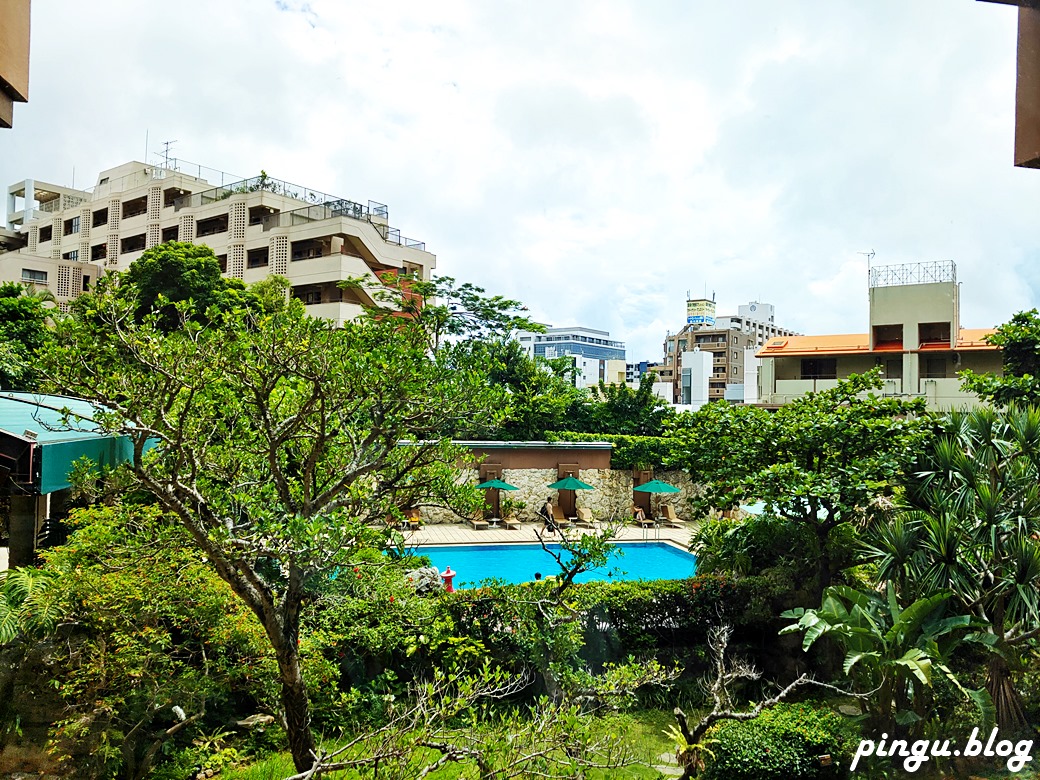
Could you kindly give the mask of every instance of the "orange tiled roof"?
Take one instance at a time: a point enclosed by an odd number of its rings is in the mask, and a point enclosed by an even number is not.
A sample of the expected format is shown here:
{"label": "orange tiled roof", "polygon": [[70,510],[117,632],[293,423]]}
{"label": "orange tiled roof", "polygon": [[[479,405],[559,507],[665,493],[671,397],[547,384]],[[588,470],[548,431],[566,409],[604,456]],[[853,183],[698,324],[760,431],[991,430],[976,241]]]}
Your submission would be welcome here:
{"label": "orange tiled roof", "polygon": [[[871,354],[868,334],[833,334],[816,336],[781,336],[772,338],[756,353],[756,357],[763,358],[784,356],[840,355]],[[961,329],[955,349],[960,350],[994,350],[998,347],[985,343],[984,337],[994,332],[994,329]],[[873,352],[902,351],[884,344]],[[926,346],[921,349],[930,350],[938,349],[949,350],[948,345]]]}
{"label": "orange tiled roof", "polygon": [[994,350],[999,348],[985,342],[983,338],[996,332],[995,329],[964,329],[962,328],[959,333],[956,348],[960,350]]}
{"label": "orange tiled roof", "polygon": [[835,335],[807,336],[784,336],[771,338],[756,354],[757,357],[764,357],[798,355],[828,355],[865,354],[869,352],[869,339],[867,334],[837,334]]}

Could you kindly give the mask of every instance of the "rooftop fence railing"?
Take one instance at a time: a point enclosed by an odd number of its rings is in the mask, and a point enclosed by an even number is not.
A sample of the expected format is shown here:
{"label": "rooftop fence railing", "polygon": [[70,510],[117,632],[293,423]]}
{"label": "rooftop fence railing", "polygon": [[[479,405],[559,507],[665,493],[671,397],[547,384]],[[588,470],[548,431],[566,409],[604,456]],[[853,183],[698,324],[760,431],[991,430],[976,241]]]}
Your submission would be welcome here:
{"label": "rooftop fence railing", "polygon": [[934,261],[882,266],[876,266],[869,269],[868,276],[870,288],[906,285],[956,282],[956,264],[952,261]]}

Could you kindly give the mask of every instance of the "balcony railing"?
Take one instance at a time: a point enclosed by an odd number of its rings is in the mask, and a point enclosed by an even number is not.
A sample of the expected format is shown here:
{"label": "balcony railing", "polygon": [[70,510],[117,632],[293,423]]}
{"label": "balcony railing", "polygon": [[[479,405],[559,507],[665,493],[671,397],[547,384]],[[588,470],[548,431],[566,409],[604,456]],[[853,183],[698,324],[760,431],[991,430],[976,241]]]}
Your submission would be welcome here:
{"label": "balcony railing", "polygon": [[371,210],[361,205],[350,201],[340,200],[321,205],[309,206],[298,209],[265,215],[261,222],[264,231],[279,227],[290,227],[335,218],[344,217],[370,223],[386,242],[409,248],[414,248],[425,251],[425,243],[420,241],[401,236],[400,230],[372,220]]}
{"label": "balcony railing", "polygon": [[341,209],[358,219],[375,218],[385,220],[388,216],[388,209],[386,205],[370,200],[367,206],[303,186],[276,179],[263,174],[262,175],[238,181],[200,192],[183,195],[175,199],[173,203],[176,211],[186,207],[197,207],[229,198],[233,195],[254,192],[268,192],[315,205],[328,206]]}

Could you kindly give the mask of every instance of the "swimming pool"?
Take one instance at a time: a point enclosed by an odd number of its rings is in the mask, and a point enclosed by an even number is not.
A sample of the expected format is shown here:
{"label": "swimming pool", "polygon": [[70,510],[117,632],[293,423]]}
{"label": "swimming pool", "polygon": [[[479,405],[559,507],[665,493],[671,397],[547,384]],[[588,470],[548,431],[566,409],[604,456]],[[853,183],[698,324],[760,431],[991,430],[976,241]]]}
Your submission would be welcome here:
{"label": "swimming pool", "polygon": [[[559,568],[554,559],[537,544],[501,544],[497,545],[468,545],[420,546],[415,553],[428,556],[434,566],[443,572],[449,565],[457,574],[454,583],[456,587],[471,587],[486,579],[493,578],[513,584],[534,580],[536,571],[544,576],[559,574]],[[587,572],[576,578],[577,582],[604,580],[614,581],[631,580],[679,579],[694,576],[696,568],[696,558],[691,554],[665,543],[621,543],[616,545],[610,563],[605,567]],[[560,545],[549,545],[557,551]]]}

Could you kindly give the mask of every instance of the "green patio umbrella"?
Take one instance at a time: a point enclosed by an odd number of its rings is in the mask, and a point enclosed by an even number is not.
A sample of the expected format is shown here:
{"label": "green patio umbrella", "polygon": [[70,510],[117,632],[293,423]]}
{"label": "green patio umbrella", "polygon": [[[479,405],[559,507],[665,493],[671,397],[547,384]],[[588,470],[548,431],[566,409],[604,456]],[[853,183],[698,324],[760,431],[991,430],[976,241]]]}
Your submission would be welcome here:
{"label": "green patio umbrella", "polygon": [[[518,490],[519,488],[496,478],[481,483],[476,486],[478,489],[491,490]],[[488,507],[491,511],[495,511],[495,506]]]}
{"label": "green patio umbrella", "polygon": [[519,488],[503,481],[499,479],[491,479],[476,486],[477,489],[493,489],[518,490]]}
{"label": "green patio umbrella", "polygon": [[[663,481],[656,479],[633,488],[633,492],[639,492],[653,494],[680,493],[681,489]],[[655,517],[659,515],[661,510],[660,500],[659,499],[657,510]]]}
{"label": "green patio umbrella", "polygon": [[571,475],[566,476],[568,477],[557,481],[547,486],[551,489],[576,491],[577,490],[594,490],[594,487],[578,479]]}
{"label": "green patio umbrella", "polygon": [[594,490],[594,487],[572,476],[568,477],[548,485],[548,488],[560,490]]}
{"label": "green patio umbrella", "polygon": [[633,488],[634,492],[657,493],[680,493],[681,489],[665,482],[656,479]]}

